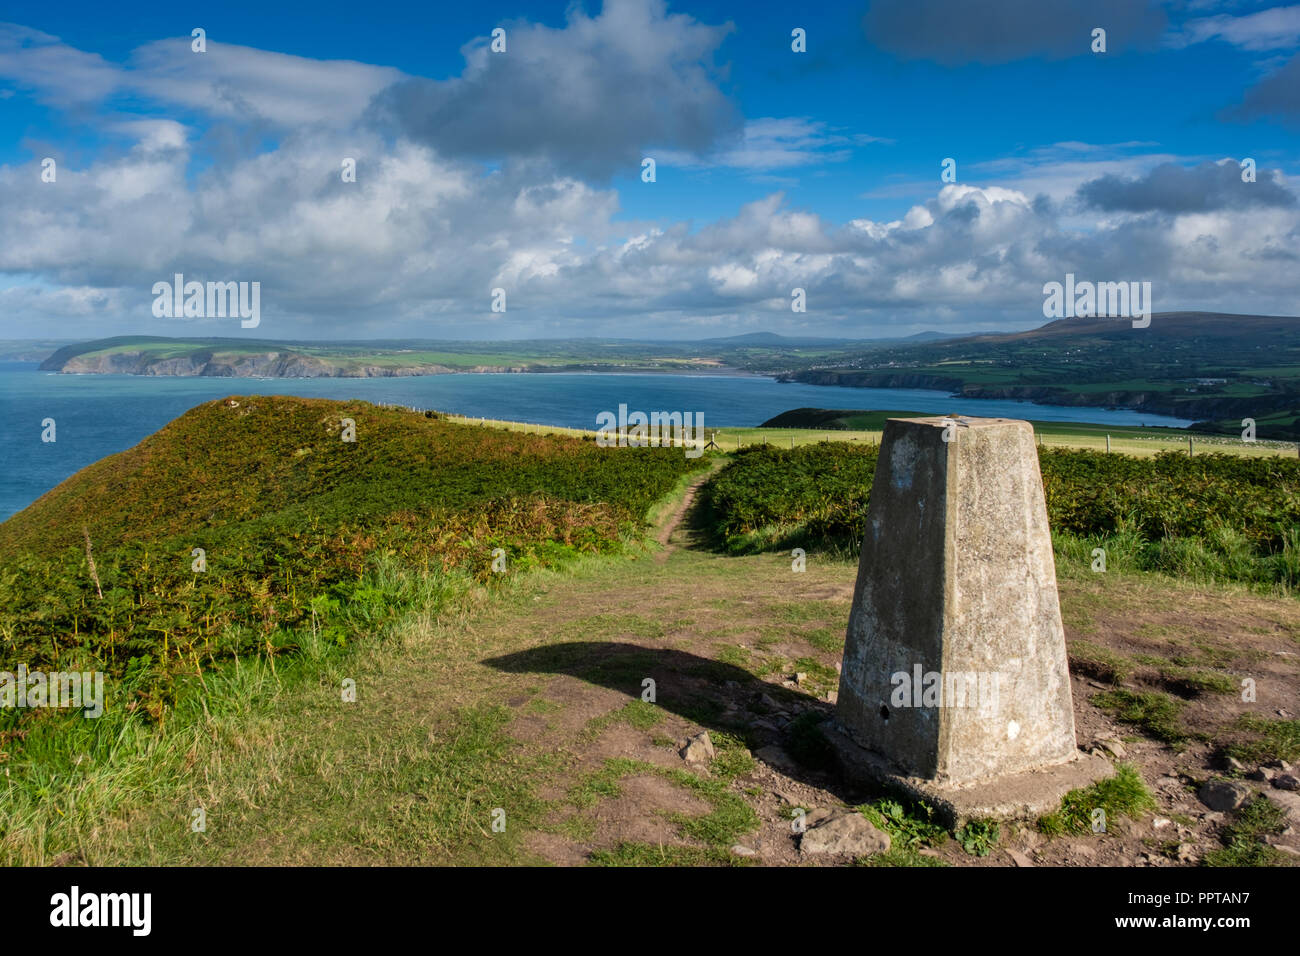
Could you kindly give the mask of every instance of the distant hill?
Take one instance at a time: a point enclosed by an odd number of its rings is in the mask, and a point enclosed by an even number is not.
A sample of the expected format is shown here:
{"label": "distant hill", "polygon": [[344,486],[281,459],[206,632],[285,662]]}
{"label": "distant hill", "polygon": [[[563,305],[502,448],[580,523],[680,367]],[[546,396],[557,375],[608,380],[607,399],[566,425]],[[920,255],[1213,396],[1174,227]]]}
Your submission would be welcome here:
{"label": "distant hill", "polygon": [[824,361],[779,375],[782,380],[849,387],[940,389],[964,398],[1018,399],[1065,406],[1121,407],[1193,421],[1206,430],[1240,435],[1248,419],[1256,421],[1257,437],[1290,440],[1300,436],[1300,318],[1196,312],[1154,314],[1148,327],[1135,329],[1129,319],[1061,319],[1027,331],[969,336],[917,343],[899,343],[863,349],[838,361]]}
{"label": "distant hill", "polygon": [[1169,312],[1152,314],[1148,328],[1134,329],[1129,319],[1103,318],[1067,318],[1055,320],[1035,329],[1011,333],[988,333],[963,337],[953,341],[1021,341],[1039,339],[1118,337],[1140,332],[1154,338],[1194,339],[1216,339],[1246,337],[1261,344],[1264,337],[1277,336],[1293,339],[1300,334],[1300,318],[1289,316],[1273,316],[1204,312]]}

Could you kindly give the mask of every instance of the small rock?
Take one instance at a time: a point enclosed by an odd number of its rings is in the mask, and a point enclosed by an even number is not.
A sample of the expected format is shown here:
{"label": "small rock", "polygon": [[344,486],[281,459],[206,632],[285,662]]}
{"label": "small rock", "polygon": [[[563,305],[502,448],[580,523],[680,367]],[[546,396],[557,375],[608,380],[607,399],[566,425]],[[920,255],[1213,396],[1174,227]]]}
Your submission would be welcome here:
{"label": "small rock", "polygon": [[1244,773],[1246,769],[1245,765],[1237,759],[1228,755],[1225,759],[1225,764],[1229,770],[1240,773]]}
{"label": "small rock", "polygon": [[890,849],[890,837],[875,827],[859,813],[851,812],[838,815],[806,831],[800,839],[800,855],[840,854],[857,856],[885,852]]}
{"label": "small rock", "polygon": [[1177,862],[1190,863],[1195,862],[1197,858],[1196,852],[1194,846],[1190,844],[1184,843],[1179,846],[1176,855]]}
{"label": "small rock", "polygon": [[839,813],[843,813],[843,810],[838,811],[827,808],[814,808],[807,813],[804,817],[804,822],[805,828],[812,828],[830,819]]}
{"label": "small rock", "polygon": [[828,691],[826,695],[826,701],[832,704],[837,704],[838,696],[838,691]]}
{"label": "small rock", "polygon": [[715,750],[707,731],[689,738],[680,752],[686,763],[693,765],[707,765],[715,756]]}
{"label": "small rock", "polygon": [[1272,769],[1280,770],[1284,772],[1292,772],[1292,765],[1285,761],[1280,759],[1274,759],[1266,763],[1265,766]]}
{"label": "small rock", "polygon": [[1275,849],[1289,855],[1300,857],[1300,850],[1285,844],[1278,843],[1268,844]]}
{"label": "small rock", "polygon": [[918,855],[931,858],[941,858],[941,854],[936,850],[928,847],[917,850]]}
{"label": "small rock", "polygon": [[754,752],[754,756],[762,762],[779,770],[790,772],[797,769],[797,764],[785,750],[775,745],[768,745]]}
{"label": "small rock", "polygon": [[1277,715],[1285,719],[1290,719],[1292,715],[1287,711],[1280,708],[1276,710]]}
{"label": "small rock", "polygon": [[841,673],[841,663],[837,661],[835,664],[835,669],[837,673]]}
{"label": "small rock", "polygon": [[1203,785],[1198,793],[1198,797],[1209,809],[1217,811],[1228,811],[1238,809],[1250,799],[1255,791],[1243,784],[1227,780],[1212,780]]}
{"label": "small rock", "polygon": [[1004,850],[1014,863],[1016,867],[1033,867],[1034,863],[1027,855],[1019,851],[1008,848]]}
{"label": "small rock", "polygon": [[797,672],[794,674],[794,678],[795,683],[802,686],[808,681],[808,674],[805,672]]}
{"label": "small rock", "polygon": [[1152,824],[1153,829],[1162,829],[1171,825],[1172,822],[1169,818],[1157,817],[1153,819]]}
{"label": "small rock", "polygon": [[1098,738],[1092,746],[1100,748],[1118,759],[1124,758],[1127,753],[1126,749],[1118,738],[1112,737]]}
{"label": "small rock", "polygon": [[1275,774],[1274,772],[1264,767],[1259,767],[1247,775],[1248,779],[1263,782],[1268,782],[1272,780]]}
{"label": "small rock", "polygon": [[1288,791],[1295,791],[1300,790],[1300,779],[1295,774],[1289,773],[1279,773],[1272,780],[1272,785],[1276,788]]}
{"label": "small rock", "polygon": [[757,851],[749,847],[738,844],[731,847],[730,852],[736,856],[747,857],[754,857],[758,855]]}
{"label": "small rock", "polygon": [[[1286,812],[1289,822],[1294,825],[1300,822],[1300,794],[1293,792],[1279,789],[1270,792],[1267,799]],[[1287,831],[1283,831],[1285,835]]]}

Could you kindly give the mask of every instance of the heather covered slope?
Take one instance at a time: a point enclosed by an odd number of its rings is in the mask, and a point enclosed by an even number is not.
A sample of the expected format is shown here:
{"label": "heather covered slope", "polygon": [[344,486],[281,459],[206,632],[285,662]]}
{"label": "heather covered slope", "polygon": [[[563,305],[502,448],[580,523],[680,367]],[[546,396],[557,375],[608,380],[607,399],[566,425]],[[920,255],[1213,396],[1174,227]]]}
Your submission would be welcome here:
{"label": "heather covered slope", "polygon": [[[200,405],[133,448],[85,468],[0,527],[0,626],[8,639],[0,658],[36,664],[74,649],[113,670],[132,660],[163,675],[179,662],[296,645],[301,627],[325,628],[341,642],[365,627],[348,617],[367,607],[380,618],[400,610],[404,601],[370,581],[377,569],[462,570],[489,579],[494,549],[501,548],[512,571],[580,552],[611,551],[644,520],[645,511],[703,459],[688,460],[679,449],[603,449],[588,441],[477,428],[360,402],[240,396]],[[356,442],[342,441],[343,419],[355,421]],[[194,571],[195,548],[203,548],[206,570]],[[94,573],[86,558],[86,537],[91,541]]]}

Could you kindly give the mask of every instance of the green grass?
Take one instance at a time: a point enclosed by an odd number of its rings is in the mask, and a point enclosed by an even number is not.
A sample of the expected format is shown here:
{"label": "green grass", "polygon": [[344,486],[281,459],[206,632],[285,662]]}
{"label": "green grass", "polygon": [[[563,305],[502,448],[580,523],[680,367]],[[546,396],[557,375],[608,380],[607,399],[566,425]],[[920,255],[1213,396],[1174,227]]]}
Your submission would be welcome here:
{"label": "green grass", "polygon": [[637,729],[648,730],[654,727],[664,719],[664,713],[662,709],[654,704],[636,699],[629,702],[613,715],[612,720],[625,723]]}
{"label": "green grass", "polygon": [[1263,867],[1289,865],[1282,853],[1266,843],[1264,838],[1282,833],[1288,826],[1286,814],[1266,797],[1260,797],[1234,812],[1231,822],[1226,828],[1223,837],[1224,847],[1209,852],[1204,859],[1205,865],[1215,867]]}
{"label": "green grass", "polygon": [[1182,703],[1161,692],[1140,692],[1125,690],[1115,690],[1094,695],[1090,700],[1094,705],[1113,714],[1118,720],[1138,727],[1149,736],[1175,746],[1185,743],[1189,736],[1183,728],[1181,722]]}
{"label": "green grass", "polygon": [[695,817],[683,814],[675,814],[670,817],[685,836],[721,848],[734,845],[741,836],[754,830],[759,826],[759,819],[755,811],[741,795],[729,789],[727,782],[723,780],[697,777],[683,770],[663,771],[667,777],[680,786],[693,792],[710,803],[713,807],[709,813]]}
{"label": "green grass", "polygon": [[1228,749],[1229,755],[1246,762],[1262,763],[1273,760],[1295,761],[1300,759],[1300,720],[1290,720],[1266,718],[1243,714],[1237,721],[1235,729],[1247,735],[1252,739],[1230,745]]}
{"label": "green grass", "polygon": [[613,848],[596,850],[590,855],[590,863],[595,866],[618,867],[691,867],[714,866],[753,866],[752,860],[734,856],[724,849],[717,847],[700,847],[676,845],[655,845],[633,842],[621,842]]}
{"label": "green grass", "polygon": [[710,733],[710,738],[715,748],[715,757],[710,765],[711,774],[720,779],[729,780],[750,774],[756,769],[757,764],[743,740],[735,735],[715,730]]}
{"label": "green grass", "polygon": [[1060,810],[1039,818],[1038,829],[1049,835],[1083,834],[1093,831],[1094,821],[1104,818],[1093,816],[1096,810],[1103,810],[1105,822],[1124,815],[1135,819],[1156,808],[1156,802],[1133,764],[1117,763],[1115,776],[1097,782],[1088,787],[1071,791],[1062,798]]}
{"label": "green grass", "polygon": [[1073,641],[1068,646],[1068,660],[1071,671],[1113,684],[1119,684],[1133,673],[1133,662],[1125,656],[1106,648],[1084,641]]}

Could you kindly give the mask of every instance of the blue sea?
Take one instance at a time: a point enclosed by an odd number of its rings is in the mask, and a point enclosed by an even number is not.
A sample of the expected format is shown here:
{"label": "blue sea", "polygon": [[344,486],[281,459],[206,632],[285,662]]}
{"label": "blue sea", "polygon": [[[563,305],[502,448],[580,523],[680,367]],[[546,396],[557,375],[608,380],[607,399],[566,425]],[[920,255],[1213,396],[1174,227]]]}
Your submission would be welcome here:
{"label": "blue sea", "polygon": [[[11,516],[89,463],[130,447],[195,405],[231,394],[282,394],[400,404],[463,415],[578,428],[595,428],[597,414],[626,404],[630,410],[702,412],[705,427],[750,427],[793,408],[883,409],[1047,420],[1186,427],[1189,421],[1122,410],[1061,407],[1006,400],[956,400],[947,392],[906,389],[864,389],[782,383],[766,377],[734,374],[451,374],[403,378],[349,379],[248,379],[111,375],[69,375],[39,371],[36,362],[0,362],[0,435],[5,455],[0,483],[0,520]],[[48,417],[56,420],[56,442],[41,442],[42,421]]]}

